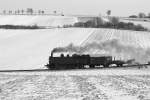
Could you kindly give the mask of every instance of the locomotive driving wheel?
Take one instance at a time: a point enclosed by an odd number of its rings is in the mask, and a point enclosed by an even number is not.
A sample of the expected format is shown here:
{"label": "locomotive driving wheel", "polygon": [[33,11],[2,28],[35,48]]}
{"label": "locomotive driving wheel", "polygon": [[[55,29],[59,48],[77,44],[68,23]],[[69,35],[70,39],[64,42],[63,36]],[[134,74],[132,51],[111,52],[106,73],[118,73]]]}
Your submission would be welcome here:
{"label": "locomotive driving wheel", "polygon": [[95,68],[95,65],[90,65],[90,68]]}

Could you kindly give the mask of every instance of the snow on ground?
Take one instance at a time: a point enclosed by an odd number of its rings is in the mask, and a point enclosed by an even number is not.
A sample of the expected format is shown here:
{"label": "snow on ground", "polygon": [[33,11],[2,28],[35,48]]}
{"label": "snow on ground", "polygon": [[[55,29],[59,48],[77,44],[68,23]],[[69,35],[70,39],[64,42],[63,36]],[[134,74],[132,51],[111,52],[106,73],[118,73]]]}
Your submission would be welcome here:
{"label": "snow on ground", "polygon": [[71,43],[81,46],[91,42],[98,42],[98,43],[110,40],[117,39],[123,45],[129,45],[133,47],[148,48],[150,47],[150,34],[147,32],[141,32],[122,30],[106,29],[100,28],[102,29],[86,28],[54,28],[56,29],[51,29],[31,30],[5,30],[1,29],[0,32],[0,66],[1,70],[4,69],[26,69],[43,68],[46,63],[47,65],[48,59],[48,58],[52,49],[56,47],[61,47],[69,45]]}
{"label": "snow on ground", "polygon": [[[63,16],[47,15],[0,15],[0,25],[36,25],[40,26],[55,27],[66,25],[72,25],[77,22],[85,22],[89,20],[93,20],[96,16],[74,16],[76,15],[70,16],[71,15]],[[137,21],[125,19],[120,18],[120,21],[127,22],[131,22],[137,25],[140,24],[145,27],[149,29],[150,29],[150,22],[148,21],[149,22],[143,21]],[[104,22],[108,22],[109,21],[107,17],[102,17],[102,18]]]}
{"label": "snow on ground", "polygon": [[106,29],[100,28],[102,29],[95,29],[95,31],[81,44],[84,45],[87,43],[98,42],[103,42],[108,40],[112,40],[114,39],[119,40],[122,45],[131,45],[135,47],[145,48],[149,48],[150,47],[149,43],[150,45],[150,32],[133,31],[125,30],[108,29]]}
{"label": "snow on ground", "polygon": [[[150,76],[149,69],[139,69],[133,68],[129,69],[123,68],[118,69],[84,70],[57,71],[33,72],[11,72],[13,73],[5,72],[0,72],[0,100],[57,100],[150,100]],[[50,54],[50,52],[53,48],[61,46],[66,46],[71,43],[78,45],[83,46],[91,42],[104,42],[110,40],[116,39],[123,45],[129,45],[136,48],[137,47],[143,48],[145,49],[150,47],[150,36],[149,32],[141,32],[122,30],[107,29],[81,28],[65,28],[67,29],[59,28],[53,29],[29,30],[0,30],[0,69],[25,69],[44,68],[44,66],[48,61],[48,57]],[[29,16],[24,16],[20,17],[16,15],[10,16],[0,16],[0,24],[5,25],[3,24],[32,25],[36,24],[42,26],[54,26],[67,24],[73,23],[78,20],[73,17],[67,17],[59,16],[55,17],[51,16]]]}
{"label": "snow on ground", "polygon": [[71,44],[69,43],[73,43],[77,45],[81,45],[80,44],[88,34],[90,34],[92,30],[80,29],[48,29],[44,30],[0,30],[0,68],[3,69],[22,69],[39,68],[43,67],[48,61],[48,58],[52,49],[56,47],[65,46]]}
{"label": "snow on ground", "polygon": [[45,15],[0,15],[0,25],[34,25],[43,26],[56,27],[60,26],[60,27],[64,25],[72,25],[76,22],[78,22],[78,18],[77,17],[69,16],[61,16]]}
{"label": "snow on ground", "polygon": [[[108,49],[106,50],[113,53],[110,54],[115,57],[117,58],[115,59],[132,59],[133,57],[139,61],[142,60],[142,59],[146,61],[146,62],[149,61],[149,57],[148,59],[143,59],[143,57],[145,57],[149,55],[150,54],[146,51],[149,51],[150,45],[150,32],[132,31],[128,30],[124,30],[108,29],[95,29],[95,31],[84,41],[83,41],[81,45],[83,46],[88,44],[89,43],[105,43],[104,45],[106,45],[107,44],[109,49],[105,48],[104,50]],[[101,51],[93,50],[90,52],[97,54]],[[107,41],[111,41],[111,43],[107,43]],[[104,52],[101,50],[102,54]],[[116,49],[115,50],[115,51],[112,50]],[[102,46],[104,47],[106,46]],[[100,48],[102,49],[104,48]]]}
{"label": "snow on ground", "polygon": [[0,73],[0,99],[3,100],[149,100],[150,98],[150,75],[149,71],[146,70],[148,69],[138,69],[134,68],[132,69],[112,69],[90,70],[86,70],[58,71],[36,72],[26,72]]}

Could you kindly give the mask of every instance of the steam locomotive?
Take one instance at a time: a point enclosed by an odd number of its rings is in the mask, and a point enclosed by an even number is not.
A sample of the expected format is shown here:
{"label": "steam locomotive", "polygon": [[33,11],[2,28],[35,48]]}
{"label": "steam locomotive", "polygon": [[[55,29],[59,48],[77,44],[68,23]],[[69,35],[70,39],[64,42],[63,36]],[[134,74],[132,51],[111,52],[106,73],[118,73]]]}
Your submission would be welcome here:
{"label": "steam locomotive", "polygon": [[71,57],[70,55],[64,56],[64,54],[62,54],[58,57],[53,57],[53,52],[51,52],[51,56],[49,57],[49,61],[47,65],[46,65],[48,69],[55,70],[73,69],[77,69],[92,68],[96,68],[97,66],[107,68],[105,67],[110,67],[111,65],[115,65],[119,67],[122,66],[124,66],[122,65],[126,63],[125,62],[121,60],[114,60],[113,61],[112,56],[104,56],[96,57],[92,57],[89,55],[85,55],[73,54]]}

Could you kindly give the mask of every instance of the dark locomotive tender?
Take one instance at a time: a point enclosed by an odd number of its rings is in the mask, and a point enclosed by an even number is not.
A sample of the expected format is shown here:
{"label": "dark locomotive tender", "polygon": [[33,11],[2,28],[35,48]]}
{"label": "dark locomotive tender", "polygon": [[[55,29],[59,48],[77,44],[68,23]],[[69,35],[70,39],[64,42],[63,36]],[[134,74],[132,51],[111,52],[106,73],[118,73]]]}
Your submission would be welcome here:
{"label": "dark locomotive tender", "polygon": [[119,67],[120,66],[124,66],[122,65],[126,63],[125,62],[120,60],[114,60],[113,61],[112,56],[104,56],[96,57],[92,57],[89,55],[83,55],[73,54],[72,56],[66,55],[68,56],[64,56],[64,54],[60,54],[62,55],[59,57],[53,57],[53,52],[52,52],[50,57],[49,58],[49,63],[46,65],[48,69],[53,69],[57,70],[66,69],[78,69],[91,68],[95,68],[96,66],[109,67],[112,65],[115,65]]}

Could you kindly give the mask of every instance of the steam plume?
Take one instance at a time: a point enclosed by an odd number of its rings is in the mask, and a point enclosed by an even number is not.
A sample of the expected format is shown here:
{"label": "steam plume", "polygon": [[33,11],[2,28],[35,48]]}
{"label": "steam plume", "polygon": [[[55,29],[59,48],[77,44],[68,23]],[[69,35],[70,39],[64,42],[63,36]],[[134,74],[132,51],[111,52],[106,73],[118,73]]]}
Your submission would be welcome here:
{"label": "steam plume", "polygon": [[120,42],[118,40],[114,39],[112,40],[106,41],[101,43],[93,42],[94,43],[89,43],[83,46],[75,46],[72,44],[67,45],[69,46],[63,47],[54,48],[52,52],[74,52],[80,54],[84,54],[85,52],[89,54],[91,54],[90,50],[91,51],[98,50],[103,50],[109,53],[109,55],[114,56],[119,55],[124,56],[121,58],[132,59],[137,59],[135,60],[141,63],[144,63],[150,60],[150,48],[146,49],[133,47],[132,46],[128,46],[120,44]]}

